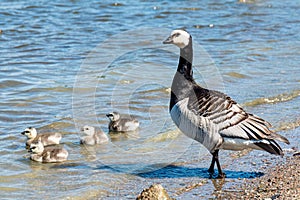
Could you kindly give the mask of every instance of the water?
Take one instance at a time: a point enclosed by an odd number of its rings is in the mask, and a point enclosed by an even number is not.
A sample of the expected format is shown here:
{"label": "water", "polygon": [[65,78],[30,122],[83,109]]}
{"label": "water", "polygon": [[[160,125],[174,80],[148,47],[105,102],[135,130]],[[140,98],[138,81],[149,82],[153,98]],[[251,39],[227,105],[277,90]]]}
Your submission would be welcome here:
{"label": "water", "polygon": [[[231,96],[249,111],[258,115],[271,122],[279,133],[289,138],[292,145],[282,145],[287,155],[291,155],[289,148],[299,148],[299,108],[300,102],[299,39],[299,13],[300,3],[296,1],[250,1],[244,4],[235,0],[221,1],[164,1],[160,2],[132,1],[54,1],[48,2],[38,1],[0,1],[0,38],[1,44],[0,55],[0,190],[2,199],[28,199],[40,197],[47,199],[131,199],[136,197],[142,189],[153,183],[161,183],[168,191],[170,195],[178,199],[200,199],[217,198],[221,190],[232,190],[245,179],[261,176],[273,163],[285,161],[284,159],[261,152],[221,152],[221,162],[228,177],[224,182],[209,180],[206,171],[211,158],[208,152],[199,144],[178,133],[168,114],[169,89],[177,63],[178,49],[160,44],[166,38],[172,29],[183,27],[187,28],[194,38],[196,67],[194,71],[197,82],[210,88],[221,90]],[[58,131],[63,134],[62,142],[70,154],[68,162],[60,164],[42,164],[30,161],[25,146],[25,138],[19,133],[29,126],[37,127],[40,132]],[[108,145],[87,148],[79,145],[80,126],[87,124],[98,126],[107,132],[107,121],[105,113],[115,110],[137,117],[141,123],[141,128],[138,132],[125,135],[110,135],[111,141]]]}

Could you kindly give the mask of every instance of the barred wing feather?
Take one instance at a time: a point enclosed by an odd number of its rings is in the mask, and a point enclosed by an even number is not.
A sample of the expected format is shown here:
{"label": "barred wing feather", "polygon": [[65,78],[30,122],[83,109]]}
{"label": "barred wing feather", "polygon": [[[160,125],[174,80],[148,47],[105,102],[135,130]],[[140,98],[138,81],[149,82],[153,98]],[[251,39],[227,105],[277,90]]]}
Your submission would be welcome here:
{"label": "barred wing feather", "polygon": [[189,103],[188,107],[199,117],[203,117],[212,123],[217,125],[219,134],[223,137],[234,138],[238,138],[246,140],[255,140],[257,141],[265,139],[270,140],[276,139],[285,143],[289,143],[287,139],[277,134],[270,130],[271,124],[257,116],[250,114],[246,112],[233,100],[229,97],[222,93],[201,88],[195,88],[193,92],[195,94],[188,95],[190,96]]}

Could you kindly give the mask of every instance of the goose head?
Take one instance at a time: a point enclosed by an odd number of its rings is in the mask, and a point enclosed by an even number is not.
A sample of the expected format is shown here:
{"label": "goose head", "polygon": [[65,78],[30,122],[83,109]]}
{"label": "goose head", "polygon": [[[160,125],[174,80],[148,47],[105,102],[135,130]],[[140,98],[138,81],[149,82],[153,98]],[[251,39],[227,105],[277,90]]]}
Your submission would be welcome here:
{"label": "goose head", "polygon": [[163,44],[173,44],[177,46],[181,49],[182,49],[188,46],[190,42],[191,38],[191,35],[187,32],[184,30],[174,30],[168,38],[164,41],[163,40]]}
{"label": "goose head", "polygon": [[23,132],[20,133],[24,135],[29,139],[35,138],[37,136],[37,132],[35,128],[31,127],[26,128]]}
{"label": "goose head", "polygon": [[87,135],[92,136],[95,132],[95,128],[91,126],[87,125],[83,126],[85,127],[82,127],[81,131],[82,131]]}
{"label": "goose head", "polygon": [[41,140],[41,138],[39,138],[37,142],[31,143],[30,147],[29,152],[36,154],[39,154],[43,152],[44,150],[44,146]]}
{"label": "goose head", "polygon": [[111,113],[110,113],[106,115],[110,120],[111,121],[116,121],[120,119],[120,114],[117,112],[113,112]]}

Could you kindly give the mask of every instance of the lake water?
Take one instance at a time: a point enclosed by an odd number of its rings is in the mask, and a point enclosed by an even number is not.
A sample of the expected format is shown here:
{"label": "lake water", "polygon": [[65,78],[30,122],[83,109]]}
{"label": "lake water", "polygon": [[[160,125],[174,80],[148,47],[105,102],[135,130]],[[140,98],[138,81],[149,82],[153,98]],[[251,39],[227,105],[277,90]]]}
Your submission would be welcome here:
{"label": "lake water", "polygon": [[[244,106],[246,110],[260,116],[273,124],[274,129],[291,141],[290,145],[281,144],[287,156],[291,155],[294,148],[299,150],[300,98],[300,34],[300,1],[269,1],[255,0],[240,2],[236,0],[218,1],[159,1],[155,2],[141,1],[41,1],[23,0],[13,1],[3,0],[0,4],[0,96],[0,187],[1,199],[134,199],[142,190],[154,183],[161,183],[172,197],[179,199],[219,199],[223,190],[235,190],[246,179],[260,176],[277,162],[284,162],[285,159],[261,151],[241,152],[220,151],[220,160],[227,176],[225,182],[208,179],[207,169],[210,163],[211,156],[202,146],[178,132],[168,113],[169,89],[177,64],[179,51],[175,46],[162,46],[162,42],[175,28],[185,28],[193,35],[195,63],[194,73],[196,81],[206,87],[223,91]],[[62,143],[69,152],[69,161],[59,164],[43,164],[30,161],[28,152],[25,148],[25,138],[20,133],[28,126],[36,127],[39,132],[61,132],[63,136]],[[80,127],[86,124],[96,126],[107,133],[108,120],[104,115],[112,110],[136,117],[141,123],[140,129],[135,133],[109,135],[110,143],[90,148],[79,145]]]}

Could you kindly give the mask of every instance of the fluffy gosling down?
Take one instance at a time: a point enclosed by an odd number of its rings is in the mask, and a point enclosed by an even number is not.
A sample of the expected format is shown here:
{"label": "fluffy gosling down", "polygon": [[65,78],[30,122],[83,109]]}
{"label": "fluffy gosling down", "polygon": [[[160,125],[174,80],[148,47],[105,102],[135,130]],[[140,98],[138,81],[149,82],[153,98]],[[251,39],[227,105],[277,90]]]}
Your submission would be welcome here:
{"label": "fluffy gosling down", "polygon": [[113,112],[106,115],[109,119],[110,121],[108,127],[110,132],[125,132],[134,131],[138,129],[139,125],[139,121],[133,118],[122,118],[118,112]]}
{"label": "fluffy gosling down", "polygon": [[190,34],[183,30],[174,30],[168,38],[162,43],[167,44],[173,44],[180,48],[180,56],[178,65],[171,88],[171,93],[169,111],[172,119],[179,129],[187,136],[201,143],[209,150],[212,155],[212,160],[208,171],[212,175],[214,172],[214,166],[216,162],[220,178],[224,177],[218,157],[218,153],[220,149],[231,150],[240,150],[248,148],[266,151],[272,154],[279,155],[284,155],[281,147],[277,144],[276,140],[289,144],[288,139],[270,130],[271,125],[263,119],[255,115],[248,113],[230,97],[220,92],[206,89],[197,84],[193,77],[192,63],[193,59],[193,53],[192,38]]}
{"label": "fluffy gosling down", "polygon": [[82,137],[81,136],[80,142],[81,144],[90,145],[94,145],[104,143],[109,141],[109,139],[107,135],[104,132],[100,130],[96,130],[95,127],[90,126],[86,125],[80,130],[86,135]]}
{"label": "fluffy gosling down", "polygon": [[38,140],[31,143],[29,152],[31,153],[30,158],[31,160],[39,162],[48,163],[62,162],[67,160],[68,155],[68,151],[65,149],[61,147],[55,146],[50,146],[44,147],[41,138],[38,138]]}
{"label": "fluffy gosling down", "polygon": [[41,139],[41,141],[44,146],[59,144],[62,137],[63,136],[59,133],[46,133],[38,134],[36,129],[32,127],[28,127],[22,132],[20,133],[27,137],[26,146],[26,147],[30,147],[31,143],[37,141],[40,137]]}

